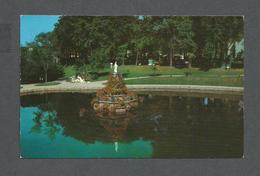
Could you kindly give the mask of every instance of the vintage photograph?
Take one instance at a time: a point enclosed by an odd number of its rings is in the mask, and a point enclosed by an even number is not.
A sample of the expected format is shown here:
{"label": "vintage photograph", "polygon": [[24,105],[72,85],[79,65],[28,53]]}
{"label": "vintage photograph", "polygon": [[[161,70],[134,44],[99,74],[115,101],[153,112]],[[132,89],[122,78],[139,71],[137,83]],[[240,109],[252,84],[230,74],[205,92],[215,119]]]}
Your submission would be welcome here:
{"label": "vintage photograph", "polygon": [[244,44],[244,16],[147,16],[143,15],[129,16],[77,16],[55,15],[20,15],[20,158],[27,158],[204,158],[244,158],[244,102],[243,98],[244,90],[243,82],[245,53]]}

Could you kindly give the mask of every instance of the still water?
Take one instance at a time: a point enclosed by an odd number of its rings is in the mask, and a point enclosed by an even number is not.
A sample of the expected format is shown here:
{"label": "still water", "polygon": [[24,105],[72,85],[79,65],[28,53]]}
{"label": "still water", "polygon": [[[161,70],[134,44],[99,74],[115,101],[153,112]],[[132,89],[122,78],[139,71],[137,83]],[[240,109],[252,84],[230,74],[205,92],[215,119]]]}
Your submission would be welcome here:
{"label": "still water", "polygon": [[63,93],[55,94],[29,95],[21,97],[20,120],[20,149],[21,157],[26,158],[241,158],[243,155],[243,104],[242,97],[235,96],[225,97],[182,95],[171,94],[161,95],[155,93],[139,95],[143,98],[143,103],[134,111],[128,114],[118,118],[113,117],[107,118],[98,116],[93,110],[91,106],[91,101],[95,94]]}

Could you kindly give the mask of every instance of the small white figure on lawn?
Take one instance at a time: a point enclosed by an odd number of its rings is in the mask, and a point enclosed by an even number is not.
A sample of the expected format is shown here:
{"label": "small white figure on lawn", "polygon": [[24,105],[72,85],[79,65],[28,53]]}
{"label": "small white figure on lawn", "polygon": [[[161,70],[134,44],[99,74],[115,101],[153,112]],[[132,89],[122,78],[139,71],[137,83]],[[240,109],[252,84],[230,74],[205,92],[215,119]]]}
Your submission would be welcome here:
{"label": "small white figure on lawn", "polygon": [[77,78],[72,77],[71,80],[72,78],[71,82],[76,83],[84,83],[84,80],[79,76],[75,77]]}
{"label": "small white figure on lawn", "polygon": [[113,63],[111,61],[110,66],[111,70],[113,67]]}
{"label": "small white figure on lawn", "polygon": [[81,83],[85,82],[84,81],[80,76],[77,76],[78,81]]}
{"label": "small white figure on lawn", "polygon": [[118,67],[117,62],[115,62],[114,67],[114,73],[117,73],[117,69]]}

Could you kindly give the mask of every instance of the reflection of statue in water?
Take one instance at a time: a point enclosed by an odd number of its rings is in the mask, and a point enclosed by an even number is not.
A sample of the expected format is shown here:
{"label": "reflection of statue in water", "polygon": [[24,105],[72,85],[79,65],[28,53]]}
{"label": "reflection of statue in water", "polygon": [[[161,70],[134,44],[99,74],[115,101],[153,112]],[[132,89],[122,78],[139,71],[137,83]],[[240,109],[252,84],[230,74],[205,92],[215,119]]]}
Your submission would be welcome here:
{"label": "reflection of statue in water", "polygon": [[243,100],[239,100],[238,107],[239,105],[238,111],[243,111],[244,109],[244,104]]}
{"label": "reflection of statue in water", "polygon": [[86,110],[84,107],[81,107],[79,110],[79,117],[84,117]]}
{"label": "reflection of statue in water", "polygon": [[117,69],[118,67],[117,62],[115,62],[114,67],[114,73],[117,73]]}
{"label": "reflection of statue in water", "polygon": [[204,97],[203,100],[203,105],[207,106],[208,104],[208,97]]}
{"label": "reflection of statue in water", "polygon": [[123,138],[124,133],[126,130],[131,119],[135,117],[135,115],[131,113],[129,113],[122,115],[114,115],[112,118],[108,118],[104,117],[105,115],[101,113],[99,113],[98,112],[97,117],[101,126],[105,127],[104,128],[108,133],[110,137],[113,141],[115,146],[115,151],[117,152],[119,148],[119,143],[118,141]]}

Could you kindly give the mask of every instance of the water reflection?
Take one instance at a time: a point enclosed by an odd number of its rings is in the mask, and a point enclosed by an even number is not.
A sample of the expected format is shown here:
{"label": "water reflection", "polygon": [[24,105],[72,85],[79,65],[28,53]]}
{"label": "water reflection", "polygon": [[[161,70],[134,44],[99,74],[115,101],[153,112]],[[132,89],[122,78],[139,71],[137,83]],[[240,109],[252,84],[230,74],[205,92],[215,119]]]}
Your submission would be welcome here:
{"label": "water reflection", "polygon": [[119,147],[119,141],[122,139],[125,132],[131,119],[135,117],[133,114],[128,112],[127,114],[121,115],[114,114],[107,117],[108,114],[98,114],[97,117],[98,120],[100,125],[105,129],[108,135],[114,143],[116,153],[118,151]]}
{"label": "water reflection", "polygon": [[244,104],[243,100],[239,100],[238,107],[239,105],[238,110],[238,111],[242,112],[244,109]]}
{"label": "water reflection", "polygon": [[[199,98],[179,96],[166,96],[146,95],[142,96],[143,104],[135,111],[122,116],[110,116],[108,119],[106,114],[96,114],[93,110],[90,105],[93,95],[89,94],[52,94],[48,95],[35,95],[25,96],[21,98],[21,141],[24,155],[28,155],[33,146],[35,151],[32,157],[39,157],[38,153],[43,151],[47,153],[40,156],[47,157],[139,157],[170,158],[239,157],[243,156],[243,112],[241,99],[227,100],[218,98],[206,97]],[[36,150],[31,141],[40,141],[46,147]],[[78,153],[68,152],[75,149]],[[26,114],[28,108],[30,108],[30,114]],[[78,152],[82,150],[85,152]]]}
{"label": "water reflection", "polygon": [[206,107],[208,104],[208,97],[204,97],[203,99],[203,103]]}
{"label": "water reflection", "polygon": [[49,138],[50,140],[54,140],[56,136],[56,133],[60,132],[62,129],[62,127],[58,124],[57,119],[56,112],[52,110],[47,106],[50,104],[43,104],[44,106],[41,105],[38,111],[34,112],[34,118],[32,119],[34,123],[30,131],[32,133],[42,133],[46,134]]}

